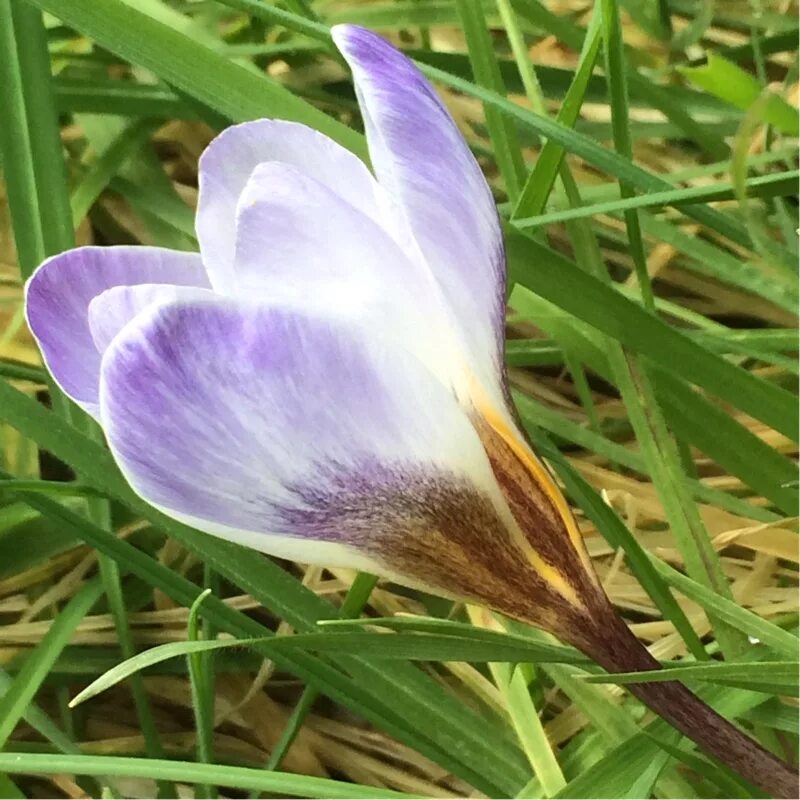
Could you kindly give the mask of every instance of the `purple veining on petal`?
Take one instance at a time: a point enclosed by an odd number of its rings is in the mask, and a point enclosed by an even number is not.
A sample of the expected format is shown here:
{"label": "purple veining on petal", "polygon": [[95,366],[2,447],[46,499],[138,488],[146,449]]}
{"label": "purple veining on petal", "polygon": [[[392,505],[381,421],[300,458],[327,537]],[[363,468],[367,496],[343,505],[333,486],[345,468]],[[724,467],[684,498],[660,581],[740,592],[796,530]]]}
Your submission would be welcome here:
{"label": "purple veining on petal", "polygon": [[[386,574],[438,592],[461,598],[470,598],[519,617],[528,610],[527,599],[532,592],[538,597],[543,623],[547,623],[553,607],[565,612],[563,600],[523,555],[491,497],[469,480],[447,472],[421,469],[417,464],[385,464],[373,459],[352,468],[323,469],[316,473],[314,481],[292,487],[300,501],[279,510],[285,524],[316,540],[335,534],[338,541],[354,551],[366,553]],[[553,531],[544,527],[543,536]]]}
{"label": "purple veining on petal", "polygon": [[131,286],[117,286],[110,288],[93,298],[89,305],[88,312],[89,328],[97,350],[102,355],[122,328],[145,310],[153,306],[184,300],[206,300],[213,299],[218,296],[209,289],[192,286],[180,286],[168,284],[154,284],[148,283]]}
{"label": "purple veining on petal", "polygon": [[[112,451],[138,494],[169,513],[191,515],[207,532],[225,535],[220,527],[287,537],[304,537],[367,546],[355,531],[343,529],[350,509],[335,502],[344,476],[357,476],[364,496],[370,476],[395,474],[463,482],[489,494],[495,485],[486,456],[473,428],[451,394],[410,355],[376,341],[372,332],[342,326],[342,322],[283,309],[215,302],[171,304],[137,317],[114,341],[104,360],[101,385],[101,415]],[[313,516],[312,486],[330,499],[330,525]],[[371,502],[363,497],[363,513],[367,513]]]}
{"label": "purple veining on petal", "polygon": [[332,28],[334,40],[350,64],[365,124],[373,166],[379,181],[401,207],[423,255],[440,284],[442,292],[455,311],[483,380],[494,389],[504,381],[502,355],[505,301],[505,261],[501,231],[493,198],[483,175],[454,122],[424,76],[411,61],[376,34],[356,26],[342,25]]}
{"label": "purple veining on petal", "polygon": [[64,391],[91,413],[96,414],[100,358],[89,328],[88,309],[93,298],[114,286],[156,283],[208,287],[208,280],[199,255],[150,247],[92,247],[77,248],[48,259],[36,271],[26,285],[26,311],[29,327],[40,345],[46,365]]}

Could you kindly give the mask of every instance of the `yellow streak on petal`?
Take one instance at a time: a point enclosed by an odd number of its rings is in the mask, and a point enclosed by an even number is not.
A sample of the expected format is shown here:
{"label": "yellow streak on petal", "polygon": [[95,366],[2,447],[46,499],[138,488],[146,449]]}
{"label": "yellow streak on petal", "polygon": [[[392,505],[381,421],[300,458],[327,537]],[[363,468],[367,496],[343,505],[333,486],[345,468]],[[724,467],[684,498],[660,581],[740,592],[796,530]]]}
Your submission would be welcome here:
{"label": "yellow streak on petal", "polygon": [[[487,402],[476,405],[479,412],[486,422],[503,440],[527,468],[553,505],[564,523],[571,541],[586,571],[594,583],[598,582],[582,538],[570,509],[563,495],[548,471],[535,454],[508,422],[503,413],[497,410],[493,404]],[[565,598],[576,607],[584,606],[574,588],[563,576],[561,572],[542,559],[530,544],[520,529],[514,536],[523,540],[520,544],[537,572]],[[473,392],[473,401],[477,393]]]}

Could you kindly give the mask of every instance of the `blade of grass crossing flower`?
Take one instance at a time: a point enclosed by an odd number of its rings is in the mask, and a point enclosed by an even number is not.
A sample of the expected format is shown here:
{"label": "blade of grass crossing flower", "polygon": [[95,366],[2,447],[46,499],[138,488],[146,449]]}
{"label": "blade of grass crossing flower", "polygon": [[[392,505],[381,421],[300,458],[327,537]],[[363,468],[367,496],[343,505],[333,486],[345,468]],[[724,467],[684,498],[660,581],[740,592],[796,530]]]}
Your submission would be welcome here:
{"label": "blade of grass crossing flower", "polygon": [[61,755],[17,752],[13,753],[0,753],[0,769],[15,773],[48,775],[63,773],[67,774],[100,776],[110,774],[123,778],[151,779],[192,784],[204,783],[225,786],[242,790],[253,790],[280,797],[310,797],[328,800],[370,800],[379,798],[387,800],[400,800],[413,797],[401,792],[349,782],[277,772],[270,773],[259,769],[198,763],[189,761],[158,760],[143,758],[85,755]]}
{"label": "blade of grass crossing flower", "polygon": [[0,699],[0,748],[4,747],[14,729],[27,710],[29,705],[63,649],[68,643],[76,628],[101,596],[103,587],[98,580],[91,580],[84,585],[72,598],[53,621],[47,632],[28,656],[7,691]]}
{"label": "blade of grass crossing flower", "polygon": [[[505,90],[480,0],[455,0],[458,10],[468,49],[474,77],[477,84],[504,96]],[[495,107],[484,105],[486,123],[498,167],[503,178],[508,197],[513,201],[518,197],[524,174],[524,165],[519,141],[513,121]]]}
{"label": "blade of grass crossing flower", "polygon": [[[270,771],[279,769],[286,755],[291,747],[315,701],[319,696],[319,692],[311,686],[305,688],[286,725],[279,740],[273,748],[265,768]],[[342,618],[358,617],[369,601],[369,597],[377,582],[377,577],[364,573],[359,573],[354,580],[343,601],[340,611]]]}
{"label": "blade of grass crossing flower", "polygon": [[[341,656],[341,665],[352,677],[345,679],[341,672],[316,660],[310,662],[293,657],[291,670],[308,682],[324,687],[326,693],[452,771],[477,786],[486,787],[488,794],[512,792],[525,781],[524,762],[508,734],[499,726],[487,734],[486,721],[480,719],[413,666],[408,664],[376,665],[356,656]],[[107,452],[18,391],[0,381],[0,414],[26,435],[81,472],[97,488],[121,500],[213,566],[215,570],[300,630],[312,630],[319,619],[335,616],[335,609],[267,559],[255,559],[241,548],[199,533],[165,517],[132,495]],[[54,515],[67,513],[58,504],[46,505]],[[91,543],[104,552],[115,540]],[[40,507],[46,498],[28,497],[25,501]],[[87,535],[78,525],[75,532],[83,539]],[[259,636],[264,629],[257,626]]]}

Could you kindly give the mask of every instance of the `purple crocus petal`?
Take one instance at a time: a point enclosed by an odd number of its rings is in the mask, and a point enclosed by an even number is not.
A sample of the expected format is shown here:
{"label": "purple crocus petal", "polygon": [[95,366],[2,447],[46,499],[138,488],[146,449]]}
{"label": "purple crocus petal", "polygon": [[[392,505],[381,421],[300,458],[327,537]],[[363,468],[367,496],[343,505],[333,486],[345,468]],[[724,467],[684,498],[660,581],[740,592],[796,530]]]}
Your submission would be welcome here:
{"label": "purple crocus petal", "polygon": [[97,351],[102,355],[122,328],[147,308],[183,300],[203,300],[212,299],[218,295],[208,289],[164,284],[142,284],[133,286],[117,286],[107,290],[93,298],[88,308],[89,327]]}
{"label": "purple crocus petal", "polygon": [[499,494],[485,453],[472,425],[452,395],[414,357],[360,327],[343,326],[341,319],[217,298],[209,302],[174,303],[143,312],[116,337],[103,358],[100,395],[101,417],[111,450],[136,493],[169,515],[208,532],[271,554],[308,562],[345,565],[388,572],[400,571],[402,530],[412,524],[419,530],[443,510],[441,499],[453,491],[452,524],[461,526],[471,507],[458,504],[465,498],[491,516]]}
{"label": "purple crocus petal", "polygon": [[232,294],[233,279],[232,270],[235,248],[235,215],[240,196],[255,168],[263,162],[277,161],[292,165],[305,172],[333,190],[347,203],[366,215],[377,219],[390,218],[385,209],[386,201],[371,174],[358,158],[322,134],[301,124],[276,120],[261,120],[230,127],[213,140],[201,157],[199,169],[199,192],[196,228],[202,254],[216,292]]}
{"label": "purple crocus petal", "polygon": [[94,343],[88,320],[89,305],[96,296],[115,286],[154,283],[209,287],[208,280],[199,255],[151,247],[91,247],[73,249],[46,260],[35,272],[26,285],[26,314],[29,326],[41,349],[45,364],[63,391],[90,413],[96,416],[97,407],[100,355]]}
{"label": "purple crocus petal", "polygon": [[243,298],[265,298],[272,302],[297,306],[329,308],[341,315],[360,319],[362,324],[388,331],[408,349],[413,350],[446,383],[458,383],[457,369],[466,365],[463,346],[455,345],[456,328],[448,319],[449,310],[442,305],[428,268],[409,258],[385,229],[325,185],[294,167],[277,161],[258,165],[242,193],[238,207],[234,294]]}
{"label": "purple crocus petal", "polygon": [[504,312],[505,266],[501,231],[492,195],[481,171],[457,127],[428,81],[409,59],[376,34],[354,25],[339,25],[332,28],[333,39],[351,67],[366,130],[372,164],[379,182],[400,206],[422,254],[457,315],[469,343],[472,360],[481,378],[495,390],[502,382],[502,351]]}

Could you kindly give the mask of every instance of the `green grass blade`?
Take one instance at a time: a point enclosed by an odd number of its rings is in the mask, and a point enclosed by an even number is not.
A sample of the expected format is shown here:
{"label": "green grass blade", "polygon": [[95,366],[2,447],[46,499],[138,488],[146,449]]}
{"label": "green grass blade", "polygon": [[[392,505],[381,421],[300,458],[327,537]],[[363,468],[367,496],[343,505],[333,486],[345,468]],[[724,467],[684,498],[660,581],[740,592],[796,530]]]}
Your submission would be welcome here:
{"label": "green grass blade", "polygon": [[619,684],[663,682],[672,680],[689,681],[703,681],[748,689],[759,691],[759,687],[772,686],[772,693],[791,695],[796,695],[798,691],[798,674],[800,674],[800,664],[796,661],[784,661],[778,662],[760,661],[758,662],[734,662],[730,663],[708,662],[702,665],[677,667],[647,673],[641,672],[616,673],[611,675],[588,676],[584,679],[591,683],[612,683]]}
{"label": "green grass blade", "polygon": [[[617,152],[628,160],[632,161],[632,144],[629,127],[628,94],[625,66],[625,59],[619,10],[616,0],[601,0],[601,10],[603,33],[605,68],[609,88],[612,129],[615,148]],[[628,244],[635,269],[638,285],[645,307],[654,310],[654,296],[647,268],[646,257],[639,218],[635,209],[628,209],[623,212],[628,238]],[[620,193],[623,198],[633,197],[633,188],[626,181],[620,180]]]}
{"label": "green grass blade", "polygon": [[7,691],[0,699],[0,749],[4,746],[16,726],[25,713],[44,679],[60,653],[69,641],[76,627],[83,619],[102,594],[102,587],[99,581],[93,580],[87,583],[78,591],[54,620],[48,631],[25,661]]}
{"label": "green grass blade", "polygon": [[[528,217],[512,217],[513,225],[520,230],[605,214],[613,214],[632,209],[647,209],[671,206],[678,207],[683,205],[736,199],[734,183],[724,182],[716,182],[709,185],[673,189],[620,199],[590,204],[576,208],[566,209]],[[787,171],[756,176],[748,178],[745,184],[748,197],[768,197],[784,195],[790,196],[796,192],[800,170]]]}
{"label": "green grass blade", "polygon": [[514,272],[518,281],[549,301],[615,339],[632,351],[648,357],[655,363],[679,365],[683,378],[698,385],[766,423],[796,441],[798,437],[798,426],[795,412],[796,400],[790,393],[739,368],[707,350],[682,333],[666,324],[601,281],[587,274],[563,256],[531,239],[526,239],[524,246],[527,254],[525,271]]}
{"label": "green grass blade", "polygon": [[298,98],[274,81],[227,59],[206,44],[195,40],[122,0],[31,0],[36,6],[52,14],[120,57],[151,70],[171,85],[233,121],[272,117],[297,121],[312,126],[360,155],[366,152],[362,136]]}
{"label": "green grass blade", "polygon": [[100,153],[74,188],[70,200],[72,224],[76,227],[88,214],[95,202],[130,156],[148,140],[158,125],[150,120],[137,120],[122,129],[120,133],[104,152]]}
{"label": "green grass blade", "polygon": [[[480,0],[456,0],[459,16],[466,40],[476,83],[501,95],[505,95],[505,90]],[[514,200],[518,197],[524,173],[524,166],[519,141],[512,121],[494,106],[488,105],[484,107],[486,122],[498,167],[502,176],[509,197]]]}
{"label": "green grass blade", "polygon": [[[318,691],[312,687],[306,687],[293,711],[279,740],[273,748],[265,769],[270,770],[278,769],[289,750],[313,705],[319,695]],[[342,618],[358,617],[367,604],[371,593],[377,582],[377,578],[365,573],[359,573],[354,580],[343,601],[341,609]]]}
{"label": "green grass blade", "polygon": [[[544,208],[553,186],[564,158],[565,148],[560,144],[549,140],[542,149],[537,161],[524,186],[521,194],[512,214],[512,219],[517,226],[517,218],[540,214]],[[557,123],[567,128],[573,128],[577,120],[599,52],[601,40],[600,17],[596,16],[590,27],[577,70],[556,118]]]}
{"label": "green grass blade", "polygon": [[[764,88],[755,77],[737,65],[714,53],[709,53],[706,64],[702,66],[677,68],[679,72],[698,85],[746,112],[760,97]],[[779,95],[770,94],[768,102],[763,107],[764,120],[788,135],[797,137],[799,131],[797,111]]]}
{"label": "green grass blade", "polygon": [[193,762],[107,756],[22,753],[0,753],[0,769],[17,774],[67,774],[101,776],[109,774],[120,777],[161,780],[192,784],[202,783],[225,786],[242,790],[255,790],[279,796],[313,797],[334,800],[385,798],[389,800],[413,797],[407,794],[373,786],[365,786],[353,783],[279,772],[268,772],[258,769],[221,765],[201,764]]}
{"label": "green grass blade", "polygon": [[[52,255],[75,245],[67,201],[67,178],[52,83],[46,33],[41,12],[26,2],[21,1],[14,4],[14,21],[17,42],[25,45],[18,48],[20,68],[25,87],[25,97],[31,157],[35,172],[43,243],[46,255]],[[33,224],[33,218],[29,217],[29,224]]]}
{"label": "green grass blade", "polygon": [[3,100],[4,116],[0,129],[0,149],[2,149],[4,178],[10,207],[18,261],[24,278],[44,259],[46,252],[41,227],[39,223],[40,215],[35,166],[32,154],[24,89],[15,34],[11,0],[0,0],[0,96]]}

